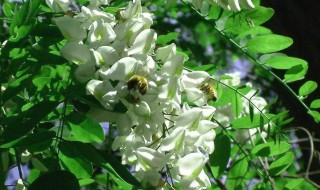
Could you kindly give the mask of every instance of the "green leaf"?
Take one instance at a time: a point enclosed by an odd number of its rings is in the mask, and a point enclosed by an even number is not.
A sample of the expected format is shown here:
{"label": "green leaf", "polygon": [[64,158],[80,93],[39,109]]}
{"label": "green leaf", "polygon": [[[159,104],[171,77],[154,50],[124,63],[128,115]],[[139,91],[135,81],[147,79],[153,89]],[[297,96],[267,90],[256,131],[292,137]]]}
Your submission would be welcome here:
{"label": "green leaf", "polygon": [[22,25],[25,20],[24,18],[28,17],[27,16],[27,9],[28,3],[24,3],[19,10],[19,6],[17,3],[16,5],[14,13],[14,18],[13,16],[12,21],[10,25],[9,30],[10,35],[14,35],[16,29],[18,28]]}
{"label": "green leaf", "polygon": [[214,141],[215,145],[215,149],[213,153],[210,156],[210,164],[213,176],[216,178],[218,178],[225,170],[229,161],[230,156],[231,152],[231,145],[230,140],[228,136],[222,133],[221,133],[217,135]]}
{"label": "green leaf", "polygon": [[135,177],[133,177],[131,173],[127,170],[127,168],[117,161],[118,160],[111,155],[107,155],[107,157],[101,157],[103,156],[96,151],[93,147],[87,144],[76,142],[67,142],[70,143],[72,147],[76,148],[81,155],[96,165],[103,168],[116,178],[117,178],[122,181],[124,180],[125,182],[134,186],[138,187],[141,185],[140,184]]}
{"label": "green leaf", "polygon": [[269,175],[274,176],[280,175],[282,173],[291,165],[294,159],[294,154],[291,152],[289,152],[280,157],[278,159],[271,163],[268,172],[269,170]]}
{"label": "green leaf", "polygon": [[[263,114],[260,114],[259,121],[259,127],[261,131],[263,130],[265,123],[266,119],[265,121]],[[252,124],[254,120],[255,119],[251,120],[250,118],[251,122]],[[267,122],[269,126],[269,122],[267,120]]]}
{"label": "green leaf", "polygon": [[214,75],[218,69],[217,67],[211,64],[207,64],[209,65],[204,65],[193,68],[194,71],[205,71],[211,75]]}
{"label": "green leaf", "polygon": [[289,69],[295,66],[300,65],[308,65],[308,64],[305,60],[293,57],[279,56],[275,56],[277,57],[273,57],[267,60],[266,59],[266,64],[267,64],[271,67],[277,69]]}
{"label": "green leaf", "polygon": [[167,44],[171,41],[175,40],[178,36],[178,33],[174,32],[172,32],[165,35],[162,35],[158,36],[157,41],[156,39],[156,44],[158,44],[163,45],[163,46]]}
{"label": "green leaf", "polygon": [[28,15],[26,19],[25,17],[26,21],[27,22],[32,19],[34,18],[41,6],[41,3],[44,1],[42,0],[34,0],[30,1],[30,7],[28,7]]}
{"label": "green leaf", "polygon": [[91,162],[90,162],[86,159],[83,157],[79,155],[81,155],[76,148],[72,146],[68,143],[62,141],[59,145],[59,149],[60,151],[58,156],[62,163],[65,168],[66,168],[78,178],[90,178],[92,174],[93,170]]}
{"label": "green leaf", "polygon": [[253,188],[253,190],[273,190],[271,186],[270,188],[270,184],[269,186],[268,183],[262,183],[264,182],[256,184]]}
{"label": "green leaf", "polygon": [[320,99],[316,99],[318,100],[315,100],[311,103],[310,108],[316,109],[320,108]]}
{"label": "green leaf", "polygon": [[239,34],[235,39],[236,39],[240,40],[245,39],[246,36],[251,35],[263,35],[272,34],[272,31],[269,29],[265,27],[260,26],[256,26],[256,27],[250,29]]}
{"label": "green leaf", "polygon": [[246,175],[248,172],[248,162],[245,156],[244,158],[237,160],[232,167],[228,174],[227,181],[227,189],[243,189],[243,184],[246,180]]}
{"label": "green leaf", "polygon": [[220,18],[222,12],[222,8],[220,6],[216,5],[212,5],[210,8],[210,9],[207,16],[205,18],[208,20],[215,20],[219,19],[219,16]]}
{"label": "green leaf", "polygon": [[317,89],[318,85],[316,82],[312,81],[308,81],[302,85],[299,89],[299,96],[305,96],[312,93],[313,92]]}
{"label": "green leaf", "polygon": [[14,42],[18,42],[24,38],[28,36],[34,27],[36,20],[34,19],[30,21],[31,22],[26,23],[20,27],[16,30],[15,31],[15,36],[11,36],[9,39],[9,41]]}
{"label": "green leaf", "polygon": [[280,143],[269,142],[260,144],[253,148],[251,152],[251,154],[262,157],[268,157],[278,155],[287,152],[291,147],[291,145],[284,141],[280,141]]}
{"label": "green leaf", "polygon": [[31,74],[26,74],[28,75],[23,75],[23,76],[17,79],[10,83],[9,84],[7,88],[3,93],[1,97],[1,101],[4,102],[5,102],[10,99],[16,95],[26,87],[30,82],[31,78]]}
{"label": "green leaf", "polygon": [[[0,148],[13,148],[17,147],[26,148],[30,151],[35,151],[43,150],[47,148],[51,145],[52,142],[54,137],[55,137],[56,133],[52,131],[42,131],[44,132],[40,132],[28,134],[28,135],[6,144],[0,146]],[[46,146],[45,145],[43,149],[43,144],[47,145]]]}
{"label": "green leaf", "polygon": [[270,101],[263,109],[265,110],[269,110],[271,106],[272,106],[277,102],[278,98],[279,97],[276,97]]}
{"label": "green leaf", "polygon": [[5,2],[4,2],[2,6],[2,8],[3,12],[6,17],[11,18],[12,14],[13,16],[13,11],[11,5],[13,3]]}
{"label": "green leaf", "polygon": [[240,116],[242,111],[242,102],[241,95],[239,95],[239,94],[235,92],[232,98],[231,102],[232,106],[232,110],[234,115],[236,118]]}
{"label": "green leaf", "polygon": [[[30,1],[26,1],[26,2],[22,4],[21,8],[18,11],[18,4],[16,5],[16,9],[10,27],[10,35],[12,36],[15,34],[17,34],[17,30],[23,25],[25,24],[28,25],[34,22],[30,22],[35,19],[34,18],[38,11],[43,0],[34,0]],[[24,26],[21,32],[20,30],[18,33],[25,33],[24,28]],[[25,26],[26,28],[31,27],[29,26]]]}
{"label": "green leaf", "polygon": [[110,6],[106,7],[105,6],[104,11],[108,13],[115,14],[121,9],[117,7],[108,7]]}
{"label": "green leaf", "polygon": [[222,80],[231,80],[234,78],[232,76],[228,75],[221,75],[218,77]]}
{"label": "green leaf", "polygon": [[73,137],[68,138],[68,140],[77,141],[88,143],[95,142],[101,142],[105,140],[104,132],[101,126],[85,116],[77,113],[72,113],[66,117],[67,125],[68,126]]}
{"label": "green leaf", "polygon": [[249,9],[245,10],[238,14],[234,14],[228,18],[225,25],[225,29],[227,33],[239,34],[247,31],[251,29],[252,28],[254,29],[255,27],[260,25],[264,23],[270,19],[274,13],[274,10],[271,8],[267,8],[259,6],[254,9]]}
{"label": "green leaf", "polygon": [[48,173],[46,173],[42,175],[38,178],[29,186],[28,190],[43,190],[45,186],[45,188],[47,190],[80,190],[80,186],[78,181],[76,177],[71,173],[66,171],[59,170]]}
{"label": "green leaf", "polygon": [[254,109],[253,105],[249,102],[249,111],[250,121],[252,124],[254,117]]}
{"label": "green leaf", "polygon": [[85,186],[91,184],[95,182],[95,180],[90,178],[87,178],[79,180],[80,187],[81,186]]}
{"label": "green leaf", "polygon": [[309,114],[314,118],[315,122],[319,123],[320,121],[320,113],[318,111],[312,110],[307,112],[309,113],[307,114]]}
{"label": "green leaf", "polygon": [[45,117],[54,109],[58,106],[59,102],[47,101],[43,101],[33,106],[26,111],[21,113],[17,116],[13,116],[6,118],[4,122],[5,122],[8,127],[6,128],[0,138],[0,145],[2,145],[15,140],[27,134]]}
{"label": "green leaf", "polygon": [[[253,117],[252,122],[250,116],[246,116],[233,120],[231,124],[232,128],[237,129],[249,129],[258,127],[262,124],[260,124],[261,121],[260,116],[262,115],[258,114],[254,114]],[[268,119],[264,116],[263,117],[263,124],[264,126],[267,122],[268,124]],[[271,118],[275,115],[271,114],[267,114],[265,115],[269,118]]]}
{"label": "green leaf", "polygon": [[291,38],[279,35],[271,34],[269,35],[260,36],[250,39],[248,42],[246,48],[252,53],[270,53],[282,50],[290,46],[293,42],[293,41]]}
{"label": "green leaf", "polygon": [[287,190],[294,190],[298,189],[305,180],[306,179],[300,178],[298,179],[294,179],[289,182],[286,184],[284,189]]}
{"label": "green leaf", "polygon": [[32,168],[29,173],[27,180],[28,183],[33,183],[40,175],[41,171],[37,169],[33,168]]}
{"label": "green leaf", "polygon": [[41,91],[48,83],[49,85],[51,81],[51,77],[37,77],[33,79],[32,82],[37,88],[37,91]]}
{"label": "green leaf", "polygon": [[306,74],[308,69],[308,65],[298,65],[294,66],[288,70],[285,74],[284,79],[285,77],[285,82],[288,83],[297,81],[303,79],[305,75]]}

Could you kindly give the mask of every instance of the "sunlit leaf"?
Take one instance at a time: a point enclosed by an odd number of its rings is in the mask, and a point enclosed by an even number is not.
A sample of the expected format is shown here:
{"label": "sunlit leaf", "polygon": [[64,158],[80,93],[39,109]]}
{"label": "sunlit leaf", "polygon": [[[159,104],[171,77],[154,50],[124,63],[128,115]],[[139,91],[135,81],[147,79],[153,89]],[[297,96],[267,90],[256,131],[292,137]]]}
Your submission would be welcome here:
{"label": "sunlit leaf", "polygon": [[235,162],[228,173],[227,180],[227,188],[230,189],[243,189],[243,185],[246,180],[246,175],[248,172],[248,163],[247,158],[241,158]]}
{"label": "sunlit leaf", "polygon": [[242,111],[242,101],[241,97],[238,93],[234,93],[233,98],[232,96],[232,101],[231,106],[232,104],[232,109],[233,113],[236,118],[239,117]]}
{"label": "sunlit leaf", "polygon": [[[255,114],[254,113],[252,123],[250,117],[251,116],[247,116],[241,117],[237,119],[233,120],[231,124],[232,128],[237,129],[247,129],[259,127],[261,124],[260,125],[261,120],[260,118],[261,114]],[[265,125],[268,121],[268,119],[264,116],[262,114],[263,120],[263,125]],[[275,115],[271,114],[267,114],[265,115],[269,118],[271,118]]]}
{"label": "sunlit leaf", "polygon": [[268,8],[259,6],[254,9],[251,9],[245,10],[240,14],[235,14],[229,17],[226,22],[225,26],[225,30],[229,33],[239,34],[245,32],[262,24],[271,18],[274,13],[274,11],[272,8]]}
{"label": "sunlit leaf", "polygon": [[99,124],[94,122],[89,118],[86,117],[86,116],[75,113],[72,113],[66,117],[67,124],[73,137],[67,139],[70,140],[84,142],[88,143],[89,142],[101,142],[105,139],[104,133],[102,128]]}
{"label": "sunlit leaf", "polygon": [[297,81],[303,79],[308,70],[308,65],[298,65],[294,66],[288,70],[285,74],[284,79],[285,77],[285,82],[288,83]]}
{"label": "sunlit leaf", "polygon": [[12,3],[6,2],[4,2],[2,6],[2,9],[5,16],[9,18],[13,15],[13,10],[11,4],[12,6]]}
{"label": "sunlit leaf", "polygon": [[158,36],[157,41],[156,39],[156,44],[165,45],[169,43],[169,42],[174,40],[178,37],[178,33],[172,32],[165,35],[162,35]]}
{"label": "sunlit leaf", "polygon": [[273,57],[265,61],[271,67],[277,69],[289,69],[293,67],[293,66],[300,65],[306,65],[308,64],[305,60],[293,57],[279,56],[275,56],[277,57]]}
{"label": "sunlit leaf", "polygon": [[294,159],[294,154],[291,152],[289,152],[280,157],[278,159],[271,163],[268,171],[271,176],[275,176],[279,175],[285,171],[292,163]]}
{"label": "sunlit leaf", "polygon": [[294,190],[298,188],[305,180],[306,179],[301,178],[299,179],[294,179],[289,182],[285,185],[285,190]]}
{"label": "sunlit leaf", "polygon": [[250,39],[248,42],[246,46],[249,52],[250,51],[252,53],[270,53],[282,50],[290,46],[293,42],[293,41],[291,38],[283,36],[272,34],[268,35],[260,36]]}
{"label": "sunlit leaf", "polygon": [[284,141],[280,141],[280,143],[269,142],[260,144],[253,148],[251,152],[251,154],[262,157],[266,157],[278,155],[287,152],[291,147],[291,145]]}
{"label": "sunlit leaf", "polygon": [[317,123],[319,123],[320,121],[320,112],[314,110],[310,110],[309,112],[308,110],[308,114],[312,116]]}
{"label": "sunlit leaf", "polygon": [[83,157],[81,157],[79,152],[78,152],[76,148],[65,142],[60,142],[59,147],[60,151],[58,156],[62,163],[64,167],[65,167],[78,178],[90,178],[92,174],[93,170],[92,165],[88,160]]}
{"label": "sunlit leaf", "polygon": [[313,92],[317,89],[318,85],[316,82],[312,81],[308,81],[302,85],[299,89],[299,95],[301,96],[305,96],[312,93]]}
{"label": "sunlit leaf", "polygon": [[320,99],[318,99],[313,101],[312,100],[312,104],[311,102],[310,108],[316,109],[320,108]]}
{"label": "sunlit leaf", "polygon": [[222,8],[221,7],[216,5],[212,5],[210,8],[210,9],[207,16],[205,18],[208,20],[215,20],[219,19],[219,16],[220,18],[222,12]]}
{"label": "sunlit leaf", "polygon": [[96,181],[94,179],[86,178],[82,179],[79,180],[79,185],[81,186],[85,186],[93,183]]}
{"label": "sunlit leaf", "polygon": [[210,75],[214,75],[218,69],[216,66],[210,64],[208,65],[204,65],[193,68],[193,70],[198,71],[196,70],[201,71],[205,71],[209,73]]}

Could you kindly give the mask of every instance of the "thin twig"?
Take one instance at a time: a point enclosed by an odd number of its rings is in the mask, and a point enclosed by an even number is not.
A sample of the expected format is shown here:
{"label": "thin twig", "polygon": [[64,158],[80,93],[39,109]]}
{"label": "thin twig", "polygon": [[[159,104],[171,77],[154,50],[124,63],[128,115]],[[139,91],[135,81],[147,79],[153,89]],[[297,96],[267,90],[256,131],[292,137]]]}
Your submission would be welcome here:
{"label": "thin twig", "polygon": [[306,129],[302,127],[292,127],[284,130],[285,131],[296,130],[300,130],[305,132],[307,135],[309,139],[310,147],[311,151],[310,149],[310,156],[307,167],[305,175],[306,180],[307,179],[309,179],[309,173],[311,166],[314,154],[314,149],[313,138],[309,131]]}
{"label": "thin twig", "polygon": [[19,176],[19,177],[23,182],[24,183],[23,179],[23,175],[21,166],[21,162],[20,155],[17,149],[18,148],[14,148],[15,155],[16,159],[17,165]]}

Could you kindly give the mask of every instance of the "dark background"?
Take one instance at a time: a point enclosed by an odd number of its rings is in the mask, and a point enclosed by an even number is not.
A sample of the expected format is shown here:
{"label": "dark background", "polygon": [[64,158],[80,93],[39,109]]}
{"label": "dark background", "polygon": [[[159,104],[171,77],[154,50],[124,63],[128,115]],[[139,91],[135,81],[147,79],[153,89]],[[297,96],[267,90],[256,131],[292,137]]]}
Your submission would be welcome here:
{"label": "dark background", "polygon": [[[267,27],[272,29],[274,33],[288,36],[294,39],[294,44],[284,52],[290,56],[297,57],[307,60],[309,64],[309,70],[306,79],[315,81],[320,85],[320,15],[320,0],[265,0],[261,2],[263,6],[271,7],[275,10],[275,14],[270,21],[266,22]],[[278,92],[280,99],[284,100],[283,102],[290,111],[290,113],[295,119],[294,125],[301,126],[307,129],[313,134],[315,138],[320,138],[320,124],[316,124],[311,117],[307,114],[302,106],[290,95],[287,92],[280,84],[275,84],[275,91]],[[308,106],[310,105],[310,100],[319,99],[320,97],[320,86],[319,87],[316,92],[312,93],[306,101]],[[319,157],[315,158],[310,171],[315,171],[320,170],[319,161]],[[309,149],[303,151],[305,163],[307,163],[310,153]],[[297,92],[299,87],[307,80],[304,80],[303,82],[290,85]],[[315,175],[311,175],[310,178],[319,183],[320,174]],[[301,143],[301,147],[310,147],[309,142]],[[299,138],[306,137],[306,134],[302,132],[298,132]],[[315,142],[315,150],[320,150],[319,142]]]}

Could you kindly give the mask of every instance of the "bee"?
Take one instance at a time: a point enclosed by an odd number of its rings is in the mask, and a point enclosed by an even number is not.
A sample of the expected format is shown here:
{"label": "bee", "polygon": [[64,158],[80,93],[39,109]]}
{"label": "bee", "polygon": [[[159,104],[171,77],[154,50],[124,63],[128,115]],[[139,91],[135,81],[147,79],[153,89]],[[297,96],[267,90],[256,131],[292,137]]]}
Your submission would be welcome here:
{"label": "bee", "polygon": [[209,100],[216,101],[217,99],[216,93],[216,89],[210,84],[209,83],[205,83],[201,85],[199,89],[207,95]]}
{"label": "bee", "polygon": [[142,95],[145,95],[148,89],[148,82],[146,78],[142,76],[137,75],[133,75],[135,76],[132,76],[129,80],[127,84],[128,89],[131,90],[135,90],[139,91]]}

